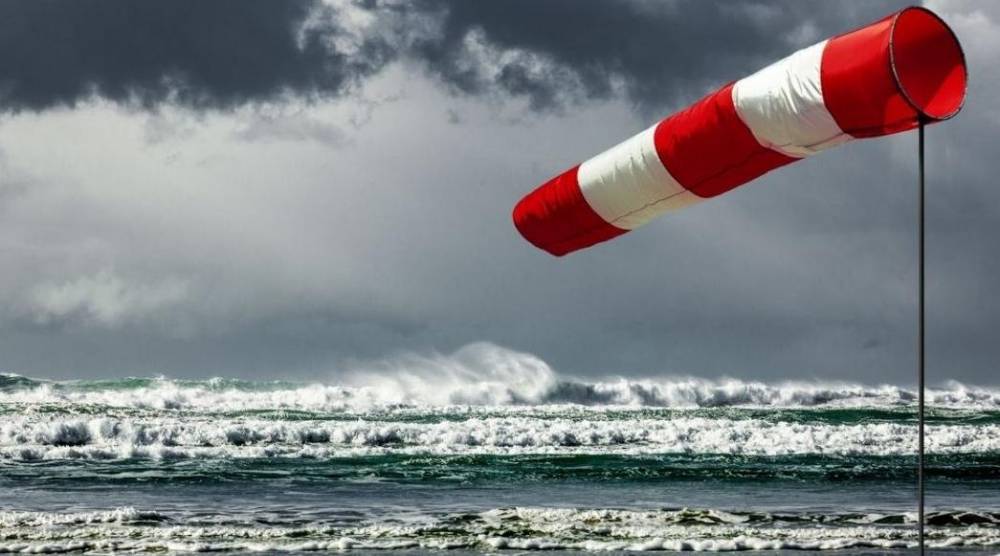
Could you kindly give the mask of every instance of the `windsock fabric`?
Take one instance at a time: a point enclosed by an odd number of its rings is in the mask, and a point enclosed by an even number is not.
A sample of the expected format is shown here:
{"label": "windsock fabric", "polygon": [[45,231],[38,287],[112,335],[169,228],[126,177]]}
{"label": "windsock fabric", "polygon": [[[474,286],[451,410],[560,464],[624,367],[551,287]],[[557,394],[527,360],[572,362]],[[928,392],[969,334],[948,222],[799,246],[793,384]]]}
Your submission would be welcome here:
{"label": "windsock fabric", "polygon": [[640,133],[548,181],[521,200],[513,210],[514,225],[529,242],[557,257],[613,238],[642,225],[664,212],[676,210],[729,191],[771,170],[857,138],[876,137],[913,129],[921,122],[930,123],[951,118],[961,109],[965,96],[967,76],[963,53],[953,31],[937,16],[924,8],[909,7],[864,27],[805,48],[749,76],[728,85]]}

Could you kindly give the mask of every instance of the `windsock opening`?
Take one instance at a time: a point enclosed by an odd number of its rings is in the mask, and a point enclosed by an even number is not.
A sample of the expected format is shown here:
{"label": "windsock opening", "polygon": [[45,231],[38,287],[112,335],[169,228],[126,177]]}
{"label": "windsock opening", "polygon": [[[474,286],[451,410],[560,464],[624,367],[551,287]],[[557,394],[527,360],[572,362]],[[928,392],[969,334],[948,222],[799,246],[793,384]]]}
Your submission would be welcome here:
{"label": "windsock opening", "polygon": [[900,91],[912,107],[927,119],[942,120],[950,118],[959,112],[964,102],[967,84],[967,72],[963,52],[955,35],[945,22],[932,12],[923,8],[911,7],[898,13],[893,24],[890,39],[890,60],[894,76]]}

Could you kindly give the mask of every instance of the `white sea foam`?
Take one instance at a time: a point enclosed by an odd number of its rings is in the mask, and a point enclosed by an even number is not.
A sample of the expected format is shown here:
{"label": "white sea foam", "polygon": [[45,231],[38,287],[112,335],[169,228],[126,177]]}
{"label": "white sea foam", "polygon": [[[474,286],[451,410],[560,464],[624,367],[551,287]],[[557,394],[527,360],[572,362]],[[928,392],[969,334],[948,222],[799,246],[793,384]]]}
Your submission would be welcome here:
{"label": "white sea foam", "polygon": [[[234,418],[180,417],[72,417],[34,414],[8,417],[0,426],[0,458],[9,460],[238,457],[295,457],[308,458],[390,453],[413,454],[582,454],[605,453],[632,454],[670,453],[681,454],[791,455],[798,454],[880,455],[912,454],[915,450],[915,429],[912,424],[883,422],[848,424],[804,423],[760,420],[679,416],[667,419],[635,417],[613,420],[520,417],[514,416],[428,422],[307,420],[291,421]],[[1000,451],[1000,425],[929,425],[928,430],[928,451],[941,454],[992,453]]]}
{"label": "white sea foam", "polygon": [[[591,551],[625,550],[630,551],[670,550],[693,551],[775,550],[786,549],[831,550],[850,548],[914,548],[917,531],[899,515],[879,516],[894,525],[877,525],[851,514],[814,515],[804,514],[783,515],[734,513],[717,510],[662,510],[566,509],[529,507],[496,509],[474,514],[426,515],[412,520],[375,520],[355,525],[322,521],[263,526],[242,518],[178,519],[139,523],[134,516],[143,513],[127,507],[110,513],[120,517],[109,520],[109,512],[67,514],[49,513],[0,512],[0,552],[131,551],[313,551],[356,549],[561,549]],[[973,520],[974,526],[929,527],[927,537],[930,548],[1000,546],[1000,528]]]}
{"label": "white sea foam", "polygon": [[[60,383],[20,379],[6,374],[7,388],[0,388],[0,404],[32,405],[105,406],[135,409],[205,411],[290,410],[331,412],[368,410],[387,407],[498,406],[508,407],[565,404],[594,407],[615,406],[684,408],[745,406],[782,408],[809,407],[893,407],[913,404],[916,396],[912,390],[890,385],[872,386],[843,383],[796,382],[768,383],[730,379],[711,380],[696,378],[632,379],[616,378],[600,381],[584,381],[560,376],[540,358],[485,343],[471,344],[450,355],[407,356],[379,362],[343,373],[338,384],[239,384],[218,380],[185,382],[162,379],[129,386],[109,382],[100,388],[91,383]],[[928,402],[936,406],[1000,410],[1000,390],[950,383],[942,388],[928,390]]]}
{"label": "white sea foam", "polygon": [[133,523],[143,521],[162,521],[166,519],[165,515],[154,511],[140,511],[132,507],[124,507],[103,511],[58,513],[52,512],[0,511],[0,528],[29,527],[45,527],[75,525],[86,525],[112,523]]}

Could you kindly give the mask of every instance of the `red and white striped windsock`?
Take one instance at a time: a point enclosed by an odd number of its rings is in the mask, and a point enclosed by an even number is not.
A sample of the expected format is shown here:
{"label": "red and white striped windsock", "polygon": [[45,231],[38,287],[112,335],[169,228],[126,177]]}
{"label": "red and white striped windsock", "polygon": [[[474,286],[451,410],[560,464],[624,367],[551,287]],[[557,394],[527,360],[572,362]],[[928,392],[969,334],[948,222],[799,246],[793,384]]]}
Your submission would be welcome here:
{"label": "red and white striped windsock", "polygon": [[648,129],[544,183],[518,203],[513,212],[515,226],[528,241],[558,257],[619,236],[662,214],[724,193],[771,170],[856,138],[875,137],[910,130],[921,121],[930,123],[954,117],[964,102],[967,77],[963,53],[955,35],[939,17],[923,8],[909,7],[871,24],[801,50],[745,78],[729,84]]}

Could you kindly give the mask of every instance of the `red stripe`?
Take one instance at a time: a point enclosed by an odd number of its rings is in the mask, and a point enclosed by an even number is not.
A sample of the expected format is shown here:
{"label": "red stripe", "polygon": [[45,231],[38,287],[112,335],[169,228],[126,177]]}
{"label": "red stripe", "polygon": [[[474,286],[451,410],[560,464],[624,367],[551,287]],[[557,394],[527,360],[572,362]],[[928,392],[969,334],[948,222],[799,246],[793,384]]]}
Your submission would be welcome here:
{"label": "red stripe", "polygon": [[682,186],[701,197],[713,197],[739,186],[771,170],[797,160],[762,146],[738,116],[732,98],[732,83],[688,108],[663,120],[655,129],[654,140],[659,157],[669,172]]}
{"label": "red stripe", "polygon": [[522,236],[537,247],[557,256],[560,256],[616,237],[628,231],[609,224],[592,209],[581,192],[577,178],[577,166],[553,178],[522,199],[515,207],[513,214],[514,224]]}

